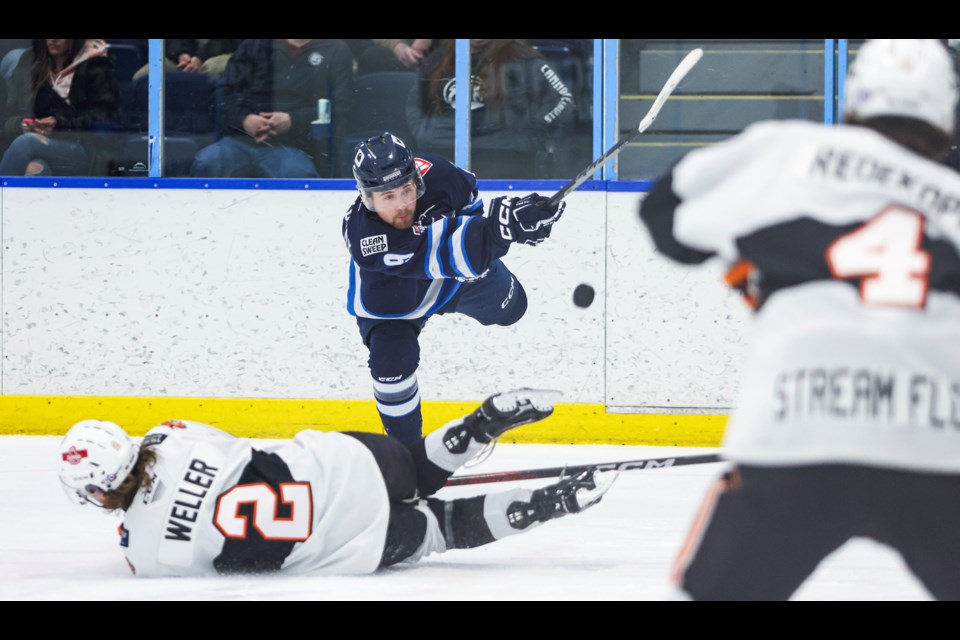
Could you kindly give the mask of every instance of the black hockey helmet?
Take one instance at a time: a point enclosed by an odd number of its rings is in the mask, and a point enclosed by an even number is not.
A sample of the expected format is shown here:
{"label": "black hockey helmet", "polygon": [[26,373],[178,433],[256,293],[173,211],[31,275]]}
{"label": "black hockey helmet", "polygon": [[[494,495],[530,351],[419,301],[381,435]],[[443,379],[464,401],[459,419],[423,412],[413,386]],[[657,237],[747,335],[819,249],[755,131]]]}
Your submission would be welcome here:
{"label": "black hockey helmet", "polygon": [[425,191],[425,187],[422,176],[412,153],[402,140],[388,132],[365,140],[357,145],[353,164],[353,173],[364,205],[373,212],[371,193],[394,190],[413,179],[416,189],[416,198],[421,197]]}

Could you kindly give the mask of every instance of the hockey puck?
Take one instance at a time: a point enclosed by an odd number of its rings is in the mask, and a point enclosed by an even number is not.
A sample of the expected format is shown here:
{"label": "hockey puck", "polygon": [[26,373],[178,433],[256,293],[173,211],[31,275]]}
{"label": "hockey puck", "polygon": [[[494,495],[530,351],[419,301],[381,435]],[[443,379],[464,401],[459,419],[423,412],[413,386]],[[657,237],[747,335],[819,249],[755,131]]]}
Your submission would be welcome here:
{"label": "hockey puck", "polygon": [[589,307],[592,303],[595,296],[595,292],[594,288],[586,284],[580,284],[575,289],[573,293],[573,301],[576,306],[583,308]]}

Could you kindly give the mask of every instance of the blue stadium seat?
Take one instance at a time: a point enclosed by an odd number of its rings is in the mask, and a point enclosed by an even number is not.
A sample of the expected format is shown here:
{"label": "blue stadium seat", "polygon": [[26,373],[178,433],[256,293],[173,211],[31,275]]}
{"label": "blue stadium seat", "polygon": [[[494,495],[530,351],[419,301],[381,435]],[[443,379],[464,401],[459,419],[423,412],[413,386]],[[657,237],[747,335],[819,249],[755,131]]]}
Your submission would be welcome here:
{"label": "blue stadium seat", "polygon": [[[165,126],[167,134],[214,134],[216,127],[216,114],[213,96],[215,82],[206,74],[197,72],[189,73],[176,71],[164,73]],[[138,79],[134,86],[134,105],[145,112],[148,106],[149,77],[145,76]]]}
{"label": "blue stadium seat", "polygon": [[[164,175],[172,177],[189,175],[189,170],[199,149],[215,141],[218,117],[213,94],[216,83],[204,73],[167,72],[164,77],[164,96],[165,110]],[[127,166],[134,166],[139,162],[146,166],[148,149],[146,135],[138,135],[127,140],[124,156]],[[138,79],[134,86],[134,107],[136,111],[146,113],[148,100],[149,78],[145,76]]]}
{"label": "blue stadium seat", "polygon": [[[8,98],[7,81],[0,75],[0,123],[6,122],[7,114],[7,102]],[[0,154],[6,149],[0,148]]]}
{"label": "blue stadium seat", "polygon": [[117,45],[129,45],[139,50],[141,57],[145,62],[148,59],[149,43],[148,39],[106,39],[107,44],[112,46]]}
{"label": "blue stadium seat", "polygon": [[118,83],[127,83],[132,82],[133,76],[146,62],[139,47],[131,44],[124,44],[114,43],[109,45],[109,54],[114,63],[114,75]]}
{"label": "blue stadium seat", "polygon": [[11,77],[15,68],[26,49],[22,48],[17,49],[13,49],[7,52],[0,61],[0,77],[7,80]]}

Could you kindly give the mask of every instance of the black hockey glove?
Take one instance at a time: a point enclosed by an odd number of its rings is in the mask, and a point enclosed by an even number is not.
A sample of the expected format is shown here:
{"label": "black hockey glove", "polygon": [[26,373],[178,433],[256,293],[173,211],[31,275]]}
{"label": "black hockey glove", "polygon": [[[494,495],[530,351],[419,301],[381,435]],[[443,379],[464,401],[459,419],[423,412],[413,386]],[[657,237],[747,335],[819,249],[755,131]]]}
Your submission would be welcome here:
{"label": "black hockey glove", "polygon": [[559,220],[565,208],[565,202],[561,201],[558,205],[548,206],[548,198],[533,193],[522,198],[499,197],[491,200],[490,217],[499,223],[499,231],[497,239],[503,246],[511,242],[534,245],[538,244],[550,236],[553,224]]}

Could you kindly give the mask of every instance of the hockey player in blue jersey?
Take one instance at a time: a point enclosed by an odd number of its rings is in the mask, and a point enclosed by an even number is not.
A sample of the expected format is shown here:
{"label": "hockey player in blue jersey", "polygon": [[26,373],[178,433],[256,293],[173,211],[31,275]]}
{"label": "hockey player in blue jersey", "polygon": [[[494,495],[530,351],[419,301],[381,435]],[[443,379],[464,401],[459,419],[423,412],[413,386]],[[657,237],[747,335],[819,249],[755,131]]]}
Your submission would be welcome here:
{"label": "hockey player in blue jersey", "polygon": [[499,197],[492,200],[486,213],[473,175],[435,154],[414,155],[404,142],[388,132],[361,142],[354,152],[353,171],[360,194],[343,219],[343,235],[351,256],[347,309],[356,317],[363,342],[369,349],[369,363],[378,410],[386,432],[411,446],[420,440],[422,418],[416,372],[419,364],[419,333],[432,314],[459,313],[472,317],[484,325],[510,326],[524,315],[528,303],[522,285],[500,260],[514,243],[536,245],[548,238],[566,203],[551,207],[536,192],[525,197]]}

